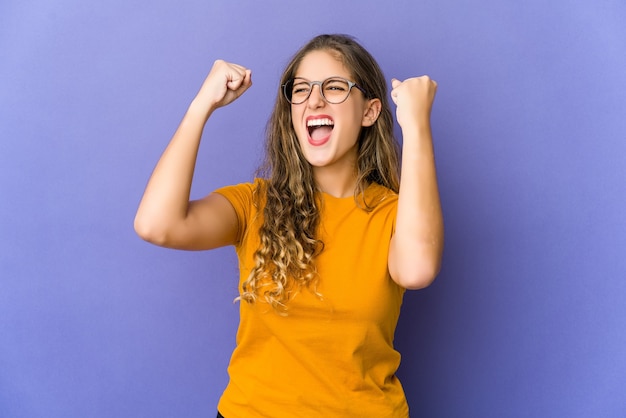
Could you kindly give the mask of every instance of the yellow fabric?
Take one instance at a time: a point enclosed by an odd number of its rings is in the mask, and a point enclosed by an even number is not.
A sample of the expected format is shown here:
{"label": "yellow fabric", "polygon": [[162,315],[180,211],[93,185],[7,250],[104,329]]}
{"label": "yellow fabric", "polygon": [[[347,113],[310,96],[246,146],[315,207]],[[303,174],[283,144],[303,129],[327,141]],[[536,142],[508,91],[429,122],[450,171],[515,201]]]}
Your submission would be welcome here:
{"label": "yellow fabric", "polygon": [[[240,302],[240,322],[235,349],[229,366],[230,381],[218,404],[218,409],[226,418],[285,417],[334,417],[377,418],[408,417],[408,408],[403,390],[395,375],[401,356],[392,346],[404,290],[393,282],[388,273],[387,256],[396,216],[397,195],[382,186],[372,185],[366,190],[366,199],[376,196],[385,197],[370,214],[357,207],[353,198],[336,198],[322,193],[322,216],[319,237],[324,241],[324,250],[316,261],[320,279],[318,290],[323,300],[309,291],[301,291],[288,303],[288,316],[280,316],[267,304],[260,301],[254,304]],[[252,203],[253,184],[247,183],[218,190],[235,208],[239,221],[239,233],[236,248],[239,259],[240,285],[246,280],[253,265],[253,255],[259,244],[258,229],[263,217],[255,209]]]}

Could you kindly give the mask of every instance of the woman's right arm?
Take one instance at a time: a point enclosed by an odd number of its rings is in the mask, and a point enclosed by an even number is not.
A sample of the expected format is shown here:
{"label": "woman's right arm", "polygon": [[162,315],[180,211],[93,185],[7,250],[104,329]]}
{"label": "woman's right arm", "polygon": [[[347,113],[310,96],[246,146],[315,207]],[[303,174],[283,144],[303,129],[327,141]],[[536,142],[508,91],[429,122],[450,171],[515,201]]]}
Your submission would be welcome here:
{"label": "woman's right arm", "polygon": [[200,250],[216,248],[234,243],[238,227],[236,213],[227,199],[218,194],[211,194],[203,199],[194,201],[189,200],[192,180],[202,133],[207,120],[216,109],[229,104],[246,91],[252,84],[250,70],[238,65],[218,60],[214,64],[198,93],[190,105],[178,128],[158,162],[149,180],[137,211],[134,223],[135,230],[142,239],[161,246],[189,250]]}

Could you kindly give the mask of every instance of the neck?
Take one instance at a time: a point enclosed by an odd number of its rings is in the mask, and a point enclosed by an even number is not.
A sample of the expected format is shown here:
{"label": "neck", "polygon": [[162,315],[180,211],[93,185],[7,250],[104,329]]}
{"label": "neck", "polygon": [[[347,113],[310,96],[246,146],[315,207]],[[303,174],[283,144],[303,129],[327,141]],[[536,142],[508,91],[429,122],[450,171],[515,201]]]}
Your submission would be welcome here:
{"label": "neck", "polygon": [[357,180],[357,175],[354,167],[343,167],[340,169],[333,167],[314,167],[314,178],[320,190],[334,197],[341,198],[353,196],[356,188]]}

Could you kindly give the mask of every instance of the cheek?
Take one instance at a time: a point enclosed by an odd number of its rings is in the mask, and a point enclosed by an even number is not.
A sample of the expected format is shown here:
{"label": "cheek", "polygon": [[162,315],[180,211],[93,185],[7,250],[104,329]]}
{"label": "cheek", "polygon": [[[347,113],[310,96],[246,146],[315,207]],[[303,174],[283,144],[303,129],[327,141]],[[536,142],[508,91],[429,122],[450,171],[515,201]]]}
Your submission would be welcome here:
{"label": "cheek", "polygon": [[301,126],[301,125],[300,121],[302,116],[300,110],[292,105],[291,108],[290,118],[291,120],[291,125],[295,132],[297,133]]}
{"label": "cheek", "polygon": [[363,116],[361,112],[361,109],[353,109],[353,113],[350,118],[350,122],[351,120],[350,126],[353,131],[360,132],[363,126],[362,127],[363,120]]}

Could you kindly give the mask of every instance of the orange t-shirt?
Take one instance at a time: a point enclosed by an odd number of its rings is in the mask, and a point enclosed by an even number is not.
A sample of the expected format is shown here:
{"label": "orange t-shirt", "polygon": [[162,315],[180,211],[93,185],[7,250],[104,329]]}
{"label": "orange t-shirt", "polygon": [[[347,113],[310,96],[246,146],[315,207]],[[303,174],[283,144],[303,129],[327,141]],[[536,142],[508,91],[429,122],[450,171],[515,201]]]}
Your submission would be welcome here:
{"label": "orange t-shirt", "polygon": [[[387,264],[388,250],[396,219],[397,194],[375,183],[366,189],[365,198],[385,196],[371,213],[357,207],[353,197],[337,199],[323,192],[319,236],[325,247],[316,260],[319,282],[317,289],[322,299],[307,290],[302,290],[288,302],[288,316],[280,316],[261,298],[254,304],[240,301],[240,321],[235,348],[228,368],[230,381],[219,402],[218,409],[226,418],[285,417],[330,417],[387,418],[408,416],[408,405],[401,385],[395,374],[400,362],[400,355],[393,347],[393,340],[404,292],[389,276]],[[262,211],[254,209],[252,193],[256,185],[247,183],[216,190],[231,202],[237,214],[239,227],[236,249],[239,258],[240,286],[247,278],[254,264],[253,255],[259,245],[258,229],[262,222]]]}

